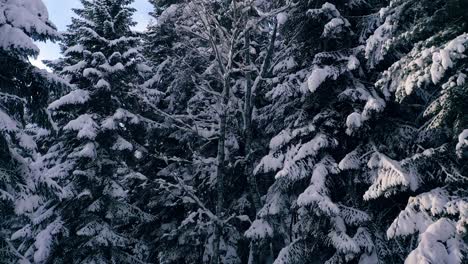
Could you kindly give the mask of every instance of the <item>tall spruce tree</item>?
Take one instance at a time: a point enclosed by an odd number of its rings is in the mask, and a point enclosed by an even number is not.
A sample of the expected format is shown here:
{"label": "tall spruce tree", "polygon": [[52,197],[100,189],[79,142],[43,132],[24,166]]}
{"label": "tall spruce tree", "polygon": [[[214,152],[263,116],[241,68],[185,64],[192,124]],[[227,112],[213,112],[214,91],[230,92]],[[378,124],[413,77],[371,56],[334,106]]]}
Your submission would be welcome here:
{"label": "tall spruce tree", "polygon": [[[355,150],[347,155],[343,162],[349,164],[348,168],[369,175],[372,183],[362,197],[370,203],[377,203],[389,209],[393,207],[404,208],[398,215],[390,214],[381,222],[387,230],[386,235],[388,239],[399,240],[402,246],[398,254],[408,263],[465,263],[467,254],[466,231],[468,204],[466,154],[467,101],[466,74],[466,48],[468,44],[466,14],[467,2],[456,1],[392,1],[380,11],[381,24],[366,43],[366,57],[370,68],[381,72],[374,85],[385,97],[387,104],[368,139]],[[361,128],[356,128],[356,133],[362,133]]]}
{"label": "tall spruce tree", "polygon": [[143,263],[148,256],[147,247],[137,236],[138,225],[151,221],[153,217],[136,206],[135,195],[149,181],[144,167],[149,153],[147,137],[157,126],[149,109],[157,93],[147,87],[144,82],[151,71],[140,52],[141,38],[130,29],[136,24],[132,19],[134,9],[128,6],[134,1],[126,0],[82,0],[82,7],[74,10],[76,15],[64,36],[62,46],[63,58],[49,65],[75,86],[70,92],[48,106],[59,128],[48,151],[35,164],[48,187],[48,192],[40,192],[41,202],[32,215],[30,223],[15,233],[14,238],[22,241],[18,249],[26,258],[35,263]]}
{"label": "tall spruce tree", "polygon": [[39,188],[40,181],[31,164],[37,157],[40,146],[39,141],[50,133],[52,126],[47,109],[47,105],[50,95],[66,86],[66,83],[53,75],[30,64],[29,57],[36,57],[39,53],[39,49],[32,41],[58,40],[59,36],[54,25],[49,21],[47,9],[40,0],[29,1],[15,0],[0,1],[0,263],[17,263],[21,258],[10,241],[10,237],[13,231],[24,222],[24,216],[31,212],[35,207],[37,199],[32,193]]}
{"label": "tall spruce tree", "polygon": [[266,98],[272,102],[259,110],[260,120],[264,120],[265,130],[274,135],[269,145],[270,151],[258,164],[255,173],[266,176],[274,172],[275,180],[266,195],[265,205],[259,213],[258,218],[246,233],[248,238],[269,244],[276,263],[305,263],[315,261],[319,263],[340,263],[349,262],[372,263],[397,261],[394,255],[395,245],[386,242],[384,231],[378,222],[382,215],[366,204],[362,197],[365,186],[371,182],[362,175],[350,174],[342,170],[341,158],[361,139],[350,138],[353,128],[359,126],[383,110],[385,106],[383,95],[368,83],[372,75],[365,67],[364,48],[365,41],[378,25],[374,13],[379,7],[378,2],[353,1],[347,2],[335,1],[325,2],[319,1],[299,4],[285,16],[289,18],[283,28],[285,36],[281,50],[289,50],[282,64],[291,66],[277,68]]}

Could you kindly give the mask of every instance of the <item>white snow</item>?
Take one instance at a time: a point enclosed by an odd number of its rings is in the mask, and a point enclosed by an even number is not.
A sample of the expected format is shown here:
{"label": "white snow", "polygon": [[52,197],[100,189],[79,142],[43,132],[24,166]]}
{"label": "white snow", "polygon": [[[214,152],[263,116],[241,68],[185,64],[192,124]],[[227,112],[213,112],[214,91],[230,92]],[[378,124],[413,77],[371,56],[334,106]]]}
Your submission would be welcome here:
{"label": "white snow", "polygon": [[64,128],[64,130],[67,130],[78,131],[77,137],[80,139],[86,138],[87,139],[94,140],[97,135],[97,129],[98,127],[91,115],[87,114],[82,114],[84,115],[81,115],[77,118],[69,122]]}
{"label": "white snow", "polygon": [[332,68],[329,66],[325,66],[322,68],[315,68],[312,72],[308,78],[308,87],[310,91],[310,92],[314,93],[321,84],[326,80],[331,77],[336,80],[336,77],[332,71]]}
{"label": "white snow", "polygon": [[462,133],[459,134],[458,138],[458,142],[456,146],[456,150],[457,154],[461,157],[462,155],[463,149],[468,148],[468,129],[464,129]]}
{"label": "white snow", "polygon": [[375,160],[373,163],[377,161],[374,159],[378,158],[377,174],[374,182],[364,194],[364,199],[367,200],[378,198],[382,195],[388,196],[390,194],[389,191],[396,187],[405,187],[410,189],[414,191],[418,188],[419,184],[419,180],[417,176],[407,172],[401,167],[400,163],[389,158],[385,155],[380,153],[372,156],[370,160]]}
{"label": "white snow", "polygon": [[321,134],[316,135],[312,140],[302,145],[295,156],[294,157],[293,161],[298,161],[303,159],[308,156],[316,156],[321,149],[325,148],[330,146],[328,138],[325,134]]}
{"label": "white snow", "polygon": [[134,153],[134,157],[137,159],[139,159],[143,158],[143,154],[140,150],[136,150]]}
{"label": "white snow", "polygon": [[67,66],[62,69],[63,73],[78,73],[82,70],[87,66],[87,62],[85,61],[79,61],[79,62],[73,65]]}
{"label": "white snow", "polygon": [[32,194],[34,195],[21,195],[20,197],[16,197],[15,202],[14,200],[15,206],[15,212],[17,215],[21,215],[26,213],[30,213],[34,211],[39,205],[42,201],[42,197],[41,196]]}
{"label": "white snow", "polygon": [[133,149],[133,145],[122,137],[120,136],[119,135],[116,141],[112,147],[113,150],[124,151],[122,150],[127,150],[132,151]]}
{"label": "white snow", "polygon": [[360,63],[357,57],[353,55],[351,55],[348,60],[347,68],[352,71],[353,70],[355,70],[359,68],[360,64]]}
{"label": "white snow", "polygon": [[37,235],[35,240],[34,245],[36,249],[34,253],[34,263],[41,263],[45,261],[48,257],[51,251],[51,247],[54,240],[54,235],[58,234],[63,227],[63,223],[60,218],[59,218],[50,224],[43,230]]}
{"label": "white snow", "polygon": [[33,137],[34,136],[29,135],[25,133],[19,133],[21,134],[17,135],[19,138],[19,142],[20,146],[28,150],[32,151],[36,149],[37,147],[37,145]]}
{"label": "white snow", "polygon": [[347,25],[347,20],[346,22],[343,18],[335,17],[327,23],[324,27],[324,29],[322,35],[324,37],[331,37],[336,34],[341,33],[339,32],[343,31],[342,27]]}
{"label": "white snow", "polygon": [[463,256],[462,251],[462,243],[461,238],[457,236],[455,227],[453,221],[446,218],[442,218],[429,226],[425,232],[420,235],[420,239],[418,247],[409,254],[404,263],[407,264],[436,263],[457,264],[461,264]]}
{"label": "white snow", "polygon": [[362,118],[360,113],[355,112],[347,116],[346,125],[347,126],[346,133],[349,135],[351,135],[354,131],[362,126]]}
{"label": "white snow", "polygon": [[387,9],[381,9],[380,11],[381,19],[383,19],[386,15],[384,23],[377,28],[371,36],[367,39],[366,44],[365,53],[365,57],[368,61],[369,68],[374,68],[377,64],[383,60],[388,51],[388,47],[392,40],[392,34],[395,28],[394,21],[395,19],[393,15],[388,15]]}
{"label": "white snow", "polygon": [[22,30],[15,28],[8,24],[0,25],[0,48],[4,50],[8,50],[12,49],[17,50],[23,50],[28,51],[33,54],[39,54],[39,49],[32,41],[30,37],[25,34]]}
{"label": "white snow", "polygon": [[265,173],[268,172],[275,171],[283,167],[284,161],[285,156],[281,153],[270,153],[270,154],[262,158],[260,162],[256,167],[253,172],[255,175],[261,172]]}
{"label": "white snow", "polygon": [[121,63],[119,62],[112,66],[108,64],[108,63],[98,66],[107,72],[109,73],[113,73],[124,70],[125,68],[125,66]]}
{"label": "white snow", "polygon": [[250,239],[254,240],[258,240],[273,237],[273,230],[269,223],[262,219],[256,219],[245,233],[245,236]]}
{"label": "white snow", "polygon": [[13,132],[18,130],[17,122],[13,120],[10,116],[0,109],[0,131],[5,132]]}
{"label": "white snow", "polygon": [[87,102],[90,98],[89,92],[85,90],[79,89],[77,89],[72,91],[66,95],[55,101],[50,104],[48,108],[50,110],[55,110],[63,106],[73,104],[83,104]]}
{"label": "white snow", "polygon": [[289,142],[292,138],[292,135],[290,129],[287,129],[283,130],[277,135],[270,140],[269,148],[272,150],[275,150],[283,146]]}
{"label": "white snow", "polygon": [[280,26],[284,25],[287,21],[288,17],[286,13],[284,12],[280,12],[282,13],[278,13],[276,17],[277,19],[278,26]]}
{"label": "white snow", "polygon": [[113,181],[112,182],[110,185],[106,186],[104,190],[104,194],[110,195],[111,197],[116,198],[123,198],[127,197],[127,191],[124,190],[122,186],[117,183]]}
{"label": "white snow", "polygon": [[31,38],[36,38],[40,35],[55,38],[59,36],[52,23],[48,21],[48,12],[41,0],[11,0],[7,1],[2,1],[0,8],[0,48],[7,50],[24,50],[27,54],[36,56],[39,52],[37,46],[33,43]]}
{"label": "white snow", "polygon": [[461,73],[460,73],[457,78],[457,81],[456,82],[458,86],[463,86],[465,84],[466,76],[465,74]]}
{"label": "white snow", "polygon": [[138,124],[140,121],[138,117],[134,114],[129,112],[129,111],[122,109],[117,109],[113,116],[108,117],[102,122],[101,127],[108,130],[113,130],[117,129],[120,123],[117,121],[128,121],[132,124]]}
{"label": "white snow", "polygon": [[89,78],[88,77],[100,76],[103,74],[100,71],[95,68],[87,68],[83,70],[83,77]]}
{"label": "white snow", "polygon": [[357,150],[355,150],[349,153],[340,161],[338,166],[341,171],[346,170],[359,169],[361,165],[362,162],[360,158],[359,154]]}
{"label": "white snow", "polygon": [[67,56],[73,53],[82,53],[84,50],[84,46],[80,44],[78,44],[68,48],[63,54],[65,56]]}
{"label": "white snow", "polygon": [[438,52],[434,52],[432,56],[432,64],[430,70],[432,82],[436,85],[443,77],[448,69],[453,67],[454,63],[454,59],[458,59],[462,57],[465,50],[465,44],[468,43],[468,34],[464,33],[447,43],[444,48],[440,49]]}
{"label": "white snow", "polygon": [[445,70],[446,70],[452,67],[453,65],[453,63],[450,57],[450,53],[449,50],[446,50],[444,49],[440,51],[440,56],[442,65]]}
{"label": "white snow", "polygon": [[106,80],[102,79],[100,79],[95,86],[95,88],[100,89],[110,89],[110,85]]}
{"label": "white snow", "polygon": [[27,225],[22,228],[18,230],[11,235],[10,239],[14,241],[15,240],[22,238],[26,238],[31,236],[32,232],[31,227],[30,225]]}
{"label": "white snow", "polygon": [[92,142],[87,142],[83,147],[74,157],[80,157],[84,158],[95,159],[97,155],[96,152],[96,147],[94,143]]}
{"label": "white snow", "polygon": [[302,207],[306,207],[314,205],[318,207],[320,211],[316,211],[317,214],[325,214],[329,216],[335,215],[339,213],[339,209],[337,205],[333,203],[328,195],[328,189],[326,186],[327,175],[337,173],[336,168],[331,167],[336,165],[333,161],[331,157],[326,157],[320,161],[314,168],[310,182],[310,186],[302,193],[301,193],[297,199],[297,205]]}

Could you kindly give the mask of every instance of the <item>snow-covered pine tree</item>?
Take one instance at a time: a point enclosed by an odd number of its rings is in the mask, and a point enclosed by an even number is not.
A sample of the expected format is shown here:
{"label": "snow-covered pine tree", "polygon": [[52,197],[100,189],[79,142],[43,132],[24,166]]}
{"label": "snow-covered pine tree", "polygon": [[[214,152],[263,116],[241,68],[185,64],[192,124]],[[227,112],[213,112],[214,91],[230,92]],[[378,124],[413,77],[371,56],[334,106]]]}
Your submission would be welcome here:
{"label": "snow-covered pine tree", "polygon": [[65,82],[45,71],[37,68],[30,63],[29,58],[38,56],[39,50],[33,41],[57,40],[59,36],[54,25],[49,20],[47,10],[41,0],[24,1],[20,0],[8,0],[0,2],[0,263],[17,263],[21,257],[15,250],[10,241],[10,237],[13,231],[23,223],[23,213],[32,211],[38,202],[37,197],[31,194],[40,186],[34,170],[30,165],[37,158],[38,142],[43,136],[48,135],[53,126],[50,121],[47,106],[50,94],[66,86]]}
{"label": "snow-covered pine tree", "polygon": [[[466,12],[457,12],[468,9],[468,4],[463,1],[396,1],[379,10],[380,24],[366,43],[366,54],[367,64],[370,69],[385,69],[375,82],[375,86],[385,97],[386,107],[374,123],[372,133],[366,133],[362,127],[349,127],[351,133],[356,136],[365,134],[369,137],[339,163],[341,169],[354,171],[367,177],[371,184],[363,196],[369,203],[388,208],[389,213],[380,224],[387,226],[386,238],[401,241],[400,253],[406,263],[464,263],[466,254],[467,196],[466,135],[467,119],[466,50],[468,45]],[[406,207],[403,211],[390,209]]]}
{"label": "snow-covered pine tree", "polygon": [[152,119],[155,115],[150,111],[153,101],[157,101],[157,92],[149,87],[144,82],[151,71],[140,52],[141,38],[130,28],[136,24],[132,19],[134,9],[128,6],[134,1],[128,0],[82,0],[82,7],[74,10],[76,15],[64,36],[62,47],[63,58],[48,64],[73,85],[73,89],[48,106],[59,129],[54,135],[49,151],[34,163],[48,191],[35,194],[40,197],[37,207],[30,215],[30,222],[12,235],[18,243],[17,249],[26,259],[35,263],[144,263],[148,256],[147,246],[139,239],[138,226],[151,221],[153,217],[137,206],[134,198],[148,180],[149,175],[145,169],[151,150],[147,139],[159,125]]}
{"label": "snow-covered pine tree", "polygon": [[[377,26],[373,12],[378,2],[355,1],[349,2],[331,1],[319,3],[301,3],[287,14],[288,19],[281,33],[285,35],[281,48],[286,54],[274,69],[274,74],[267,96],[271,103],[259,110],[259,120],[263,120],[267,133],[276,134],[270,142],[270,152],[258,164],[255,173],[267,175],[274,171],[276,179],[266,195],[265,205],[246,234],[249,238],[271,244],[272,253],[276,258],[275,263],[302,263],[314,261],[321,263],[341,263],[345,262],[376,263],[384,261],[394,261],[391,246],[386,245],[384,234],[372,213],[360,196],[363,191],[362,181],[358,176],[341,171],[338,163],[349,148],[353,148],[357,141],[347,136],[352,133],[350,127],[358,127],[384,108],[385,104],[382,95],[366,82],[370,76],[361,63],[364,59],[364,46],[366,38]],[[364,108],[360,102],[365,102]]]}

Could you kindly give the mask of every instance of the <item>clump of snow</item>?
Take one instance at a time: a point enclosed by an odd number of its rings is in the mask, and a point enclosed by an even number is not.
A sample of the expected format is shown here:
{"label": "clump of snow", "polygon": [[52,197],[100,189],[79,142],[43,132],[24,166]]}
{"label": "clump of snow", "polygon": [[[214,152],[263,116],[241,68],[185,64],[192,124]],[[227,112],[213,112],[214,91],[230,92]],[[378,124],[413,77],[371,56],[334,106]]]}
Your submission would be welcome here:
{"label": "clump of snow", "polygon": [[409,254],[405,261],[405,264],[418,264],[423,260],[427,263],[438,263],[461,264],[463,257],[463,243],[460,237],[457,236],[455,227],[453,221],[446,218],[442,218],[429,226],[425,232],[420,235],[420,239],[418,247]]}
{"label": "clump of snow", "polygon": [[340,170],[347,170],[358,169],[360,168],[362,163],[360,154],[358,150],[359,149],[356,149],[346,155],[339,163],[338,166]]}
{"label": "clump of snow", "polygon": [[110,85],[106,80],[102,79],[100,79],[95,86],[95,88],[100,89],[110,89]]}
{"label": "clump of snow", "polygon": [[276,153],[271,153],[268,155],[262,158],[260,162],[254,170],[252,173],[257,174],[261,172],[267,173],[266,172],[274,171],[283,167],[284,163],[285,156],[281,153],[278,153],[274,152]]}
{"label": "clump of snow", "polygon": [[315,68],[310,75],[307,82],[310,92],[314,93],[321,84],[331,77],[331,78],[335,79],[337,78],[335,74],[333,73],[333,69],[329,66],[325,66],[322,68]]}
{"label": "clump of snow", "polygon": [[17,135],[19,138],[19,142],[20,146],[28,150],[35,150],[37,147],[37,145],[33,137],[34,136],[29,135],[25,133],[19,133],[21,134]]}
{"label": "clump of snow", "polygon": [[131,173],[130,173],[126,175],[125,175],[124,179],[129,180],[140,180],[144,181],[148,179],[146,176],[138,172],[133,172]]}
{"label": "clump of snow", "polygon": [[388,49],[392,42],[393,33],[395,29],[396,19],[397,14],[390,15],[387,11],[389,10],[382,8],[380,12],[381,19],[385,19],[384,23],[378,27],[370,37],[366,40],[365,57],[370,68],[375,68],[375,66],[383,60],[388,51]]}
{"label": "clump of snow", "polygon": [[3,1],[0,7],[0,48],[6,50],[17,50],[24,51],[29,55],[36,56],[40,51],[30,38],[36,39],[40,38],[49,38],[56,39],[59,35],[53,25],[48,19],[48,14],[47,9],[41,0],[17,0],[13,1]]}
{"label": "clump of snow", "polygon": [[284,25],[287,21],[288,17],[286,13],[284,12],[280,12],[282,13],[278,13],[276,17],[277,19],[278,26],[280,26]]}
{"label": "clump of snow", "polygon": [[134,157],[137,159],[142,159],[143,158],[143,154],[140,150],[136,150],[134,153]]}
{"label": "clump of snow", "polygon": [[25,34],[22,30],[15,28],[8,24],[0,25],[0,48],[4,50],[11,50],[9,49],[18,50],[23,50],[28,51],[32,54],[39,54],[39,49],[33,42],[30,37]]}
{"label": "clump of snow", "polygon": [[321,210],[319,211],[315,211],[319,214],[325,214],[330,216],[338,214],[340,210],[336,204],[332,202],[328,194],[328,189],[326,186],[326,179],[329,174],[336,174],[338,170],[336,165],[331,157],[326,157],[320,161],[314,168],[310,182],[310,186],[301,194],[299,196],[297,200],[297,205],[301,207],[316,206]]}
{"label": "clump of snow", "polygon": [[441,80],[445,73],[448,69],[453,67],[453,60],[462,57],[463,53],[465,50],[465,44],[468,43],[468,34],[464,33],[449,42],[444,48],[437,52],[434,52],[432,56],[432,64],[430,70],[432,80],[435,85]]}
{"label": "clump of snow", "polygon": [[0,109],[0,131],[3,132],[13,132],[18,130],[17,122],[10,118],[11,117]]}
{"label": "clump of snow", "polygon": [[292,135],[290,129],[286,129],[282,131],[277,135],[270,140],[269,148],[272,150],[275,150],[283,146],[287,143],[292,139]]}
{"label": "clump of snow", "polygon": [[465,84],[466,76],[465,74],[461,73],[460,73],[457,78],[457,81],[456,82],[458,86],[463,86]]}
{"label": "clump of snow", "polygon": [[378,98],[370,97],[367,101],[364,107],[362,114],[362,120],[369,120],[373,112],[374,113],[378,113],[383,111],[386,105],[385,101],[382,98]]}
{"label": "clump of snow", "polygon": [[132,151],[133,149],[133,145],[122,137],[120,135],[112,147],[113,150],[117,150],[121,151],[126,150]]}
{"label": "clump of snow", "polygon": [[22,238],[30,237],[32,234],[31,226],[29,225],[27,225],[22,228],[18,230],[11,235],[10,239],[14,241],[15,240]]}
{"label": "clump of snow", "polygon": [[83,70],[83,76],[87,78],[97,76],[99,77],[103,74],[100,71],[95,68],[87,68]]}
{"label": "clump of snow", "polygon": [[379,153],[377,155],[373,155],[369,161],[371,168],[376,167],[377,169],[377,173],[376,178],[374,182],[364,194],[364,199],[368,200],[377,198],[383,195],[387,196],[393,193],[392,192],[393,188],[400,187],[404,187],[409,188],[414,191],[418,188],[419,184],[419,178],[415,175],[411,174],[407,172],[401,167],[400,163],[389,158],[383,154]]}
{"label": "clump of snow", "polygon": [[60,218],[50,224],[36,236],[36,241],[35,239],[34,245],[36,249],[34,253],[34,263],[41,263],[45,261],[48,257],[51,251],[52,243],[54,243],[54,236],[60,232],[63,227],[63,223]]}
{"label": "clump of snow", "polygon": [[344,31],[344,27],[345,27],[349,26],[349,22],[347,20],[340,17],[336,17],[332,19],[324,26],[323,34],[322,32],[322,37],[333,37],[338,34]]}
{"label": "clump of snow", "polygon": [[110,185],[106,186],[103,192],[104,194],[109,195],[114,198],[123,198],[127,197],[127,191],[125,191],[123,187],[114,181],[112,181],[112,182]]}
{"label": "clump of snow", "polygon": [[355,112],[347,116],[346,125],[347,126],[346,133],[350,136],[353,132],[354,131],[362,126],[363,121],[360,113]]}
{"label": "clump of snow", "polygon": [[351,55],[348,60],[347,68],[352,71],[353,70],[358,69],[360,65],[360,63],[357,57],[353,55]]}
{"label": "clump of snow", "polygon": [[464,129],[463,132],[459,134],[458,138],[458,142],[456,146],[456,151],[458,156],[462,158],[464,149],[468,148],[468,129]]}
{"label": "clump of snow", "polygon": [[84,46],[80,44],[78,44],[68,48],[63,54],[65,56],[67,56],[73,53],[82,53],[84,50]]}
{"label": "clump of snow", "polygon": [[104,129],[110,130],[114,130],[118,128],[121,123],[120,121],[128,122],[132,124],[137,124],[141,121],[140,120],[138,116],[124,109],[117,109],[115,113],[112,116],[108,117],[102,122],[101,127]]}
{"label": "clump of snow", "polygon": [[84,90],[80,89],[77,89],[72,91],[66,95],[55,101],[50,104],[48,108],[50,110],[55,110],[63,106],[73,104],[83,104],[87,102],[90,98],[89,91]]}
{"label": "clump of snow", "polygon": [[30,213],[34,211],[39,205],[42,201],[41,197],[37,195],[23,195],[25,196],[17,197],[15,200],[15,212],[17,215],[21,215],[25,213]]}
{"label": "clump of snow", "polygon": [[252,224],[249,229],[245,232],[245,236],[250,239],[253,240],[262,240],[266,238],[272,238],[273,236],[273,230],[269,223],[262,219],[256,219]]}
{"label": "clump of snow", "polygon": [[125,66],[121,63],[119,62],[114,65],[111,65],[107,63],[104,64],[99,66],[102,69],[108,73],[115,73],[119,71],[123,71],[125,68]]}
{"label": "clump of snow", "polygon": [[82,114],[84,115],[81,115],[77,118],[69,122],[64,128],[64,130],[67,130],[78,131],[78,136],[77,134],[78,139],[82,139],[86,138],[87,139],[94,140],[97,135],[97,129],[98,127],[91,115],[87,114]]}
{"label": "clump of snow", "polygon": [[80,61],[76,63],[76,64],[64,67],[62,71],[64,73],[78,73],[82,71],[88,64],[86,61]]}
{"label": "clump of snow", "polygon": [[87,158],[92,159],[96,158],[96,147],[94,143],[92,142],[87,142],[80,151],[74,155],[72,156],[74,157]]}

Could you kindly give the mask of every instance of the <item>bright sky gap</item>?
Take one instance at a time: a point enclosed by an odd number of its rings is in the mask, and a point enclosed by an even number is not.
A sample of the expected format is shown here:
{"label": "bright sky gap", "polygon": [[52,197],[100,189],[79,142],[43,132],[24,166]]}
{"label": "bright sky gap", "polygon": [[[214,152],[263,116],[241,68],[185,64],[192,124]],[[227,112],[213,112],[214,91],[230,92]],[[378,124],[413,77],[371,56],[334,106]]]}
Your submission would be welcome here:
{"label": "bright sky gap", "polygon": [[[66,31],[66,26],[71,23],[71,18],[75,16],[72,9],[82,6],[79,0],[43,0],[44,4],[47,6],[50,20],[55,24],[60,32]],[[58,43],[49,42],[36,42],[36,45],[40,48],[40,53],[37,59],[31,59],[31,62],[36,66],[40,68],[47,68],[42,61],[45,60],[53,60],[60,57],[60,51]],[[151,18],[148,13],[152,10],[151,4],[146,0],[135,0],[133,7],[137,9],[137,11],[134,16],[134,20],[138,23],[134,30],[144,31]]]}

